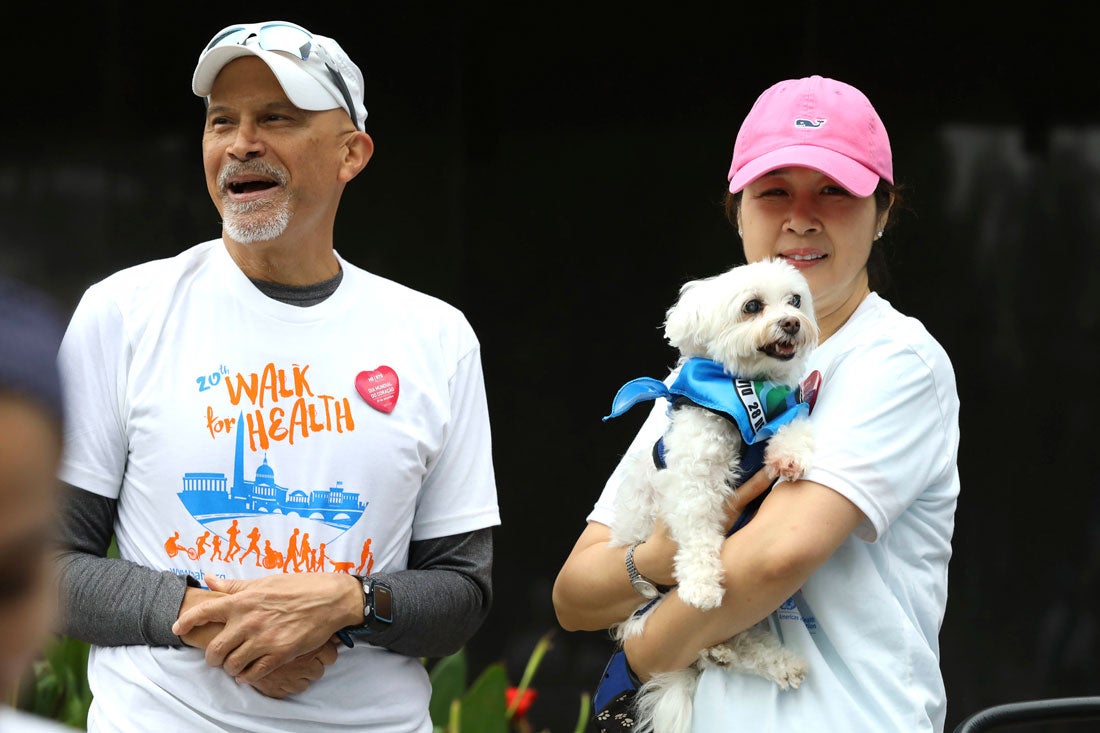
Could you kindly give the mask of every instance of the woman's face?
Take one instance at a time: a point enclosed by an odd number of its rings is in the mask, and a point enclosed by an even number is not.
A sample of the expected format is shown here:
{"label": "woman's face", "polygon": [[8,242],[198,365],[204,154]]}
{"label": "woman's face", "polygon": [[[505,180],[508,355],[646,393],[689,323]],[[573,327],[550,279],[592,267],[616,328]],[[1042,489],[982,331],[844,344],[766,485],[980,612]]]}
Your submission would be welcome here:
{"label": "woman's face", "polygon": [[809,283],[823,341],[841,326],[870,291],[866,266],[876,233],[885,225],[888,212],[877,212],[874,196],[855,197],[826,175],[808,168],[793,167],[772,171],[745,187],[737,216],[746,258],[750,262],[772,257],[784,259],[800,270]]}

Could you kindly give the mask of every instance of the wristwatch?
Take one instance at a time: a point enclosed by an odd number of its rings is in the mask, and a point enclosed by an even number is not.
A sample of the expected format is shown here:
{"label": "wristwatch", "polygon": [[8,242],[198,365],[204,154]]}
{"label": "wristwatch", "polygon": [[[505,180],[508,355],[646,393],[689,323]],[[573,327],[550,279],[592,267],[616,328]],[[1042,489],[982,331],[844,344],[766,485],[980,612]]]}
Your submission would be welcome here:
{"label": "wristwatch", "polygon": [[369,576],[357,576],[357,580],[361,582],[364,595],[364,621],[361,625],[344,627],[336,634],[347,647],[354,647],[354,636],[365,637],[383,629],[393,621],[393,606],[392,591],[388,585]]}
{"label": "wristwatch", "polygon": [[630,581],[635,590],[642,596],[647,599],[652,599],[657,597],[659,593],[657,585],[640,574],[637,569],[634,562],[634,552],[637,547],[645,542],[643,541],[635,541],[627,550],[625,560],[626,567]]}

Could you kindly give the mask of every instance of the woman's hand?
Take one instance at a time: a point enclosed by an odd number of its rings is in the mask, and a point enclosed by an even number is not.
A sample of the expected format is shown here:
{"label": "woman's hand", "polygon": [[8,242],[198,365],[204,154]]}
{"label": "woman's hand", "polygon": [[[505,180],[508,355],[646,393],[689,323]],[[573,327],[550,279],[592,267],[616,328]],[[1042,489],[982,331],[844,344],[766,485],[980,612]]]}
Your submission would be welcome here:
{"label": "woman's hand", "polygon": [[673,540],[664,521],[659,518],[655,523],[653,531],[647,540],[636,547],[634,554],[635,567],[643,577],[661,586],[671,586],[676,584],[673,571],[674,567],[674,560],[678,547],[677,543]]}
{"label": "woman's hand", "polygon": [[774,480],[767,477],[765,470],[760,469],[737,487],[731,497],[726,502],[726,529],[728,534],[746,507],[768,490]]}
{"label": "woman's hand", "polygon": [[[642,576],[661,586],[673,586],[678,583],[674,575],[675,556],[678,550],[678,544],[669,533],[667,526],[662,519],[657,519],[654,529],[649,538],[637,547],[634,554],[635,567]],[[745,508],[768,489],[772,482],[763,470],[759,470],[739,486],[727,501],[725,525],[727,533],[734,525]]]}
{"label": "woman's hand", "polygon": [[[643,682],[655,673],[682,669],[693,663],[702,650],[727,639],[759,622],[798,590],[867,517],[846,497],[818,483],[803,480],[778,483],[751,521],[725,541],[722,550],[725,592],[721,606],[704,612],[683,602],[674,589],[647,617],[642,634],[625,641],[624,647],[632,669]],[[738,517],[740,510],[768,487],[770,480],[760,471],[741,486],[728,516]]]}

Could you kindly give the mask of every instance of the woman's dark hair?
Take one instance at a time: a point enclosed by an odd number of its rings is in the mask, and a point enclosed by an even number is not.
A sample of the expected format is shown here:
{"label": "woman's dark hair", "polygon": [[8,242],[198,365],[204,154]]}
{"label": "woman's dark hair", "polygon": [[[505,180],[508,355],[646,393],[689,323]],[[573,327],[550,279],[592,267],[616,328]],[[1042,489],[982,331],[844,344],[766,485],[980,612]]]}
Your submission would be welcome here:
{"label": "woman's dark hair", "polygon": [[[873,194],[878,213],[890,209],[884,231],[891,228],[898,215],[905,207],[902,184],[891,184],[881,179]],[[867,264],[869,286],[872,291],[881,293],[889,289],[891,279],[881,241],[878,245],[872,247]],[[737,224],[737,215],[743,191],[731,193],[727,190],[724,197],[724,208],[727,220],[736,228]]]}

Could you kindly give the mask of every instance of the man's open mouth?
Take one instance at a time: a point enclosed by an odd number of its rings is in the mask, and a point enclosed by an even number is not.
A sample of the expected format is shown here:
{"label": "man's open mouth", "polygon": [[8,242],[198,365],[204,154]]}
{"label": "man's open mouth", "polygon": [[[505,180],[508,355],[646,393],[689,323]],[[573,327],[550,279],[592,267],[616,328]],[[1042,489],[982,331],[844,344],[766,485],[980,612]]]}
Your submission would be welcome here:
{"label": "man's open mouth", "polygon": [[276,182],[269,180],[252,180],[232,181],[228,183],[227,187],[230,193],[239,195],[267,190],[276,186]]}

